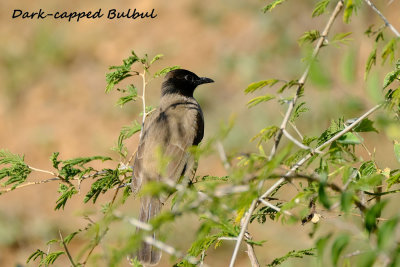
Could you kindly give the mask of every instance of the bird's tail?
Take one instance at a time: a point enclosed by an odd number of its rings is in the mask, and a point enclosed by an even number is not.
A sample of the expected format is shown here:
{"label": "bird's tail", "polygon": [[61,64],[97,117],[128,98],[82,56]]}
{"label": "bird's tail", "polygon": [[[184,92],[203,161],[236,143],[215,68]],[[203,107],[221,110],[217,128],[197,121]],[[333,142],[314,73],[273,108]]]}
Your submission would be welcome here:
{"label": "bird's tail", "polygon": [[[159,198],[155,197],[147,196],[143,196],[141,199],[141,206],[139,220],[143,222],[147,223],[153,218],[159,214],[161,209],[162,204]],[[161,257],[161,251],[143,241],[137,253],[137,258],[142,264],[147,265],[156,265],[160,261]],[[155,238],[156,233],[153,232],[151,237]]]}

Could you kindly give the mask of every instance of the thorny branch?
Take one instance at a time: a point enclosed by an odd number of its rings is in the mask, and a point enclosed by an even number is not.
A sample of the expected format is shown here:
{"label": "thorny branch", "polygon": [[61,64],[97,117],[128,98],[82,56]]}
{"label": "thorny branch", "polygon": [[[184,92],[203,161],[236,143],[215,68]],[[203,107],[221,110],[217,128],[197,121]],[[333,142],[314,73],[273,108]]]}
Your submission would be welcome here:
{"label": "thorny branch", "polygon": [[280,128],[275,136],[274,143],[270,153],[269,160],[271,160],[275,154],[282,137],[283,131],[286,127],[295,106],[299,96],[303,88],[310,71],[311,65],[316,58],[327,37],[330,30],[332,26],[334,21],[340,12],[343,7],[343,0],[339,0],[337,4],[334,11],[331,16],[321,34],[313,51],[310,64],[306,68],[306,69],[301,77],[298,81],[298,85],[296,93],[293,99],[289,103],[289,105],[283,120],[280,126]]}
{"label": "thorny branch", "polygon": [[[275,136],[274,143],[270,153],[269,160],[273,158],[276,152],[282,136],[296,103],[299,96],[304,86],[306,80],[310,71],[311,63],[310,63],[301,77],[298,82],[298,85],[296,93],[294,97],[290,102],[287,110],[279,130]],[[248,225],[252,214],[257,206],[259,199],[254,199],[251,204],[243,219],[243,224],[241,224],[241,230],[238,237],[230,263],[229,267],[234,267],[237,256],[240,246],[242,240],[247,230]],[[343,7],[343,0],[337,2],[336,6],[325,27],[313,51],[312,60],[316,58],[320,49],[324,43],[329,32],[332,26],[334,21],[342,9]],[[285,178],[281,178],[275,188],[285,181]],[[265,192],[260,199],[263,199],[271,193],[266,194],[265,196]],[[260,187],[262,187],[262,183],[260,183]],[[318,152],[319,148],[316,149]],[[300,166],[296,164],[295,166]]]}
{"label": "thorny branch", "polygon": [[[235,259],[241,242],[246,231],[252,214],[260,201],[265,198],[269,196],[274,190],[287,180],[287,177],[293,175],[296,170],[312,157],[313,153],[310,153],[293,165],[291,169],[257,199],[254,199],[245,215],[244,219],[244,223],[242,227],[236,244],[234,253],[232,257],[230,267],[234,266]],[[330,144],[335,141],[348,132],[360,123],[364,119],[380,108],[383,105],[379,104],[369,110],[352,123],[351,124],[321,145],[314,150],[322,150]],[[354,202],[361,210],[365,210],[365,206],[360,202]],[[332,189],[336,191],[341,192],[341,188],[332,185]]]}

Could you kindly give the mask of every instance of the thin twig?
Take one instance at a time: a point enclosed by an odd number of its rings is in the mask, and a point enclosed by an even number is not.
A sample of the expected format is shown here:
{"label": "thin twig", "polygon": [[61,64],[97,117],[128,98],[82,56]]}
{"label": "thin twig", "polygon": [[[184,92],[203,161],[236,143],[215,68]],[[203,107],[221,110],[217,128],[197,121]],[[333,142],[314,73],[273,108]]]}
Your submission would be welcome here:
{"label": "thin twig", "polygon": [[[189,263],[193,264],[197,264],[200,262],[195,257],[188,255],[185,256],[185,254],[177,250],[173,247],[159,240],[155,239],[151,236],[144,236],[143,241],[150,245],[154,246],[163,251],[178,258],[182,258],[186,259]],[[204,263],[203,266],[207,266]]]}
{"label": "thin twig", "polygon": [[317,150],[313,150],[312,148],[307,146],[303,144],[297,140],[291,135],[290,134],[290,133],[285,130],[287,129],[283,129],[283,134],[291,141],[295,144],[302,149],[311,150],[311,151],[316,153],[321,154],[322,152]]}
{"label": "thin twig", "polygon": [[146,102],[145,98],[146,86],[146,68],[144,68],[144,70],[142,74],[139,75],[142,77],[143,88],[142,89],[142,95],[141,99],[142,99],[143,110],[142,121],[142,125],[140,134],[140,138],[141,138],[143,133],[145,120],[146,118]]}
{"label": "thin twig", "polygon": [[[248,242],[246,243],[247,249],[247,253],[250,260],[251,266],[254,267],[258,267],[260,266],[254,250],[253,244],[252,244]],[[247,232],[247,235],[245,237],[246,240],[252,240],[252,236]]]}
{"label": "thin twig", "polygon": [[237,237],[219,237],[218,240],[223,240],[232,241],[236,241],[237,239]]}
{"label": "thin twig", "polygon": [[[296,126],[293,122],[289,120],[289,123],[297,134],[302,141],[304,137],[303,136]],[[280,112],[281,115],[284,119],[285,115],[282,112],[281,110]],[[279,97],[282,99],[283,101],[283,97]]]}
{"label": "thin twig", "polygon": [[[259,199],[260,202],[266,206],[272,208],[272,209],[277,211],[278,212],[282,211],[280,210],[282,209],[278,207],[267,201],[263,199]],[[291,212],[284,210],[283,213],[289,216],[294,216]]]}
{"label": "thin twig", "polygon": [[68,185],[72,185],[72,183],[68,180],[65,179],[65,178],[54,172],[49,171],[36,168],[32,167],[33,166],[28,166],[31,170],[44,173],[49,174],[53,176],[55,176],[59,178],[59,180],[60,180],[68,184]]}
{"label": "thin twig", "polygon": [[59,235],[65,251],[70,262],[73,267],[76,267],[77,266],[74,262],[70,253],[64,240],[60,230],[59,231]]}
{"label": "thin twig", "polygon": [[270,153],[269,160],[271,160],[275,154],[283,134],[283,130],[285,129],[288,122],[296,104],[298,98],[304,86],[306,80],[309,74],[312,62],[315,60],[320,50],[323,45],[332,26],[334,21],[340,12],[343,7],[343,0],[339,0],[337,4],[323,31],[322,32],[313,51],[310,64],[306,68],[306,69],[301,77],[298,81],[298,85],[295,96],[289,103],[289,105],[283,120],[280,126],[280,128],[275,136],[274,143]]}
{"label": "thin twig", "polygon": [[381,18],[384,22],[387,27],[398,37],[400,37],[400,33],[397,30],[387,19],[376,7],[370,0],[364,0]]}
{"label": "thin twig", "polygon": [[233,253],[231,258],[230,265],[228,266],[233,267],[235,267],[234,266],[236,259],[240,246],[242,240],[247,230],[247,227],[249,223],[251,216],[251,215],[254,211],[257,205],[258,201],[258,199],[254,199],[256,200],[253,200],[250,206],[250,207],[246,213],[244,218],[242,218],[243,223],[241,223],[241,230],[237,239]]}
{"label": "thin twig", "polygon": [[34,182],[30,182],[18,185],[18,186],[13,187],[5,189],[0,191],[0,193],[6,193],[14,190],[20,188],[33,185],[42,184],[47,183],[53,181],[60,181],[61,179],[57,177],[53,177],[55,178],[52,178],[44,180]]}
{"label": "thin twig", "polygon": [[231,166],[228,160],[223,146],[221,142],[222,141],[217,141],[216,144],[218,152],[225,169],[228,170],[232,167]]}
{"label": "thin twig", "polygon": [[56,173],[49,171],[36,168],[32,167],[33,166],[28,166],[29,168],[30,169],[34,171],[45,173],[55,176],[59,177],[58,176]]}

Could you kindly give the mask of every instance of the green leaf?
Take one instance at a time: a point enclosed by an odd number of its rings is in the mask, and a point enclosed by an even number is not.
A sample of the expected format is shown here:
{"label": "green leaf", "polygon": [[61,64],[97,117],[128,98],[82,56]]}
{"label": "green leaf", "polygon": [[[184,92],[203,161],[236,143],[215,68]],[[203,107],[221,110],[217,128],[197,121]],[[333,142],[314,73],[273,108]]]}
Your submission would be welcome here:
{"label": "green leaf", "polygon": [[141,123],[140,125],[137,121],[133,121],[131,125],[125,126],[123,126],[120,132],[120,134],[118,138],[117,145],[111,149],[119,153],[122,157],[126,157],[127,153],[127,149],[124,145],[124,141],[129,138],[133,135],[141,130]]}
{"label": "green leaf", "polygon": [[171,66],[173,67],[168,67],[164,68],[161,70],[157,72],[152,76],[155,78],[159,78],[157,77],[163,76],[169,72],[176,69],[180,69],[180,66]]}
{"label": "green leaf", "polygon": [[159,54],[155,56],[154,57],[150,62],[150,66],[151,65],[156,61],[160,59],[164,56],[163,54]]}
{"label": "green leaf", "polygon": [[318,39],[319,37],[320,39],[320,35],[319,31],[315,30],[311,30],[306,32],[298,39],[298,42],[300,46],[307,42],[312,43]]}
{"label": "green leaf", "polygon": [[378,256],[376,251],[369,251],[365,253],[363,253],[361,257],[359,257],[358,261],[357,261],[355,266],[360,267],[368,267],[375,266],[374,263]]}
{"label": "green leaf", "polygon": [[343,20],[345,23],[349,23],[351,19],[351,16],[357,12],[357,10],[361,3],[360,2],[362,1],[356,0],[347,0],[345,6],[345,8],[343,16]]}
{"label": "green leaf", "polygon": [[315,256],[315,248],[309,248],[311,249],[297,250],[299,251],[294,250],[290,251],[285,255],[284,256],[279,258],[276,258],[269,264],[266,265],[272,267],[281,265],[283,262],[291,258],[302,258],[305,256]]}
{"label": "green leaf", "polygon": [[316,246],[318,257],[322,262],[323,257],[323,253],[328,243],[330,238],[331,238],[332,234],[331,233],[327,235],[318,239],[316,243]]}
{"label": "green leaf", "polygon": [[279,127],[274,125],[273,125],[262,129],[258,134],[253,137],[252,138],[250,141],[254,141],[255,139],[260,138],[260,142],[264,141],[265,142],[272,138],[277,132],[279,129]]}
{"label": "green leaf", "polygon": [[268,94],[266,95],[257,97],[250,100],[247,104],[248,108],[254,107],[255,106],[263,102],[266,102],[270,100],[275,98],[275,96]]}
{"label": "green leaf", "polygon": [[366,230],[370,233],[376,230],[377,228],[377,221],[376,219],[381,216],[380,215],[384,207],[387,203],[387,201],[380,201],[370,208],[369,208],[365,214],[365,226]]}
{"label": "green leaf", "polygon": [[364,75],[364,79],[366,79],[373,65],[376,65],[376,57],[377,51],[376,44],[374,48],[369,55],[367,60],[366,67]]}
{"label": "green leaf", "polygon": [[332,246],[331,257],[332,262],[334,266],[338,266],[337,265],[340,255],[345,248],[348,244],[350,240],[350,237],[346,234],[341,234],[343,235],[338,236],[334,242]]}
{"label": "green leaf", "polygon": [[400,70],[395,70],[390,72],[385,76],[383,86],[383,89],[387,88],[390,84],[391,84],[397,79],[399,79],[400,71]]}
{"label": "green leaf", "polygon": [[24,156],[19,156],[18,154],[14,154],[10,152],[7,150],[1,149],[0,152],[0,165],[3,164],[14,164],[23,163],[24,161]]}
{"label": "green leaf", "polygon": [[330,209],[331,204],[328,195],[326,194],[325,187],[326,187],[324,183],[321,182],[319,185],[318,194],[318,198],[321,203],[325,208]]}
{"label": "green leaf", "polygon": [[278,82],[280,80],[274,79],[270,79],[268,80],[264,80],[252,83],[245,89],[245,92],[246,94],[251,93],[268,85],[271,86],[272,86]]}
{"label": "green leaf", "polygon": [[361,144],[363,142],[362,138],[355,135],[354,133],[349,132],[341,136],[337,141],[338,143],[350,145]]}
{"label": "green leaf", "polygon": [[395,235],[395,231],[399,221],[399,217],[394,217],[396,218],[392,218],[385,222],[381,225],[378,230],[377,239],[378,249],[382,250],[383,251],[389,247],[394,245],[393,242]]}
{"label": "green leaf", "polygon": [[290,122],[294,122],[300,115],[302,113],[309,111],[309,108],[305,107],[306,102],[302,102],[295,106],[295,107],[290,118]]}
{"label": "green leaf", "polygon": [[285,90],[290,88],[296,85],[299,85],[298,80],[292,80],[288,82],[283,85],[278,91],[279,94],[283,93],[284,91]]}
{"label": "green leaf", "polygon": [[105,194],[104,193],[115,186],[120,184],[121,182],[119,178],[120,173],[118,169],[114,170],[110,169],[103,169],[103,170],[100,175],[96,176],[99,177],[92,185],[90,190],[86,195],[84,199],[84,203],[87,203],[91,198],[94,204],[101,193]]}
{"label": "green leaf", "polygon": [[388,189],[390,189],[392,185],[393,186],[395,184],[400,183],[400,172],[397,173],[397,174],[390,176],[387,180],[388,185]]}
{"label": "green leaf", "polygon": [[26,262],[27,263],[28,263],[32,260],[34,261],[38,258],[40,258],[41,261],[46,255],[46,253],[39,249],[36,250],[36,251],[29,256]]}
{"label": "green leaf", "polygon": [[106,74],[106,80],[107,84],[105,92],[108,93],[114,88],[114,86],[121,82],[123,80],[133,75],[132,73],[131,75],[131,67],[135,62],[139,61],[139,57],[133,52],[135,51],[131,51],[131,56],[123,60],[123,64],[118,66],[112,66],[108,69],[113,70],[113,71]]}
{"label": "green leaf", "polygon": [[361,175],[361,177],[368,176],[369,176],[376,173],[377,171],[375,164],[373,161],[366,161],[360,166],[359,171]]}
{"label": "green leaf", "polygon": [[276,6],[281,4],[287,0],[274,0],[274,1],[263,8],[263,12],[266,13],[268,11],[270,11],[276,7]]}
{"label": "green leaf", "polygon": [[316,17],[322,15],[325,11],[327,7],[330,2],[330,0],[320,0],[316,5],[312,13],[312,17]]}
{"label": "green leaf", "polygon": [[354,132],[374,132],[378,133],[378,131],[373,126],[373,121],[367,118],[365,118],[356,126],[353,129]]}
{"label": "green leaf", "polygon": [[61,161],[58,160],[59,152],[53,152],[52,157],[51,155],[50,159],[54,168],[58,170],[58,167],[61,162]]}
{"label": "green leaf", "polygon": [[64,242],[66,245],[70,243],[73,238],[79,233],[81,232],[80,230],[75,232],[74,232],[70,234],[64,238]]}
{"label": "green leaf", "polygon": [[62,251],[58,251],[56,252],[50,253],[41,261],[41,265],[42,263],[46,266],[47,266],[54,263],[58,258],[60,256],[66,253]]}
{"label": "green leaf", "polygon": [[381,184],[385,177],[381,174],[372,174],[374,175],[362,176],[354,185],[353,183],[353,188],[356,189],[366,191],[377,186],[381,185]]}
{"label": "green leaf", "polygon": [[78,192],[74,186],[71,186],[69,187],[63,184],[60,184],[60,186],[58,192],[62,194],[57,201],[56,204],[55,210],[57,210],[61,208],[64,209],[65,206],[68,199],[72,198],[73,195],[78,193]]}
{"label": "green leaf", "polygon": [[53,239],[48,241],[47,240],[46,245],[50,245],[55,243],[59,243],[61,241],[57,239]]}
{"label": "green leaf", "polygon": [[119,99],[116,104],[117,105],[121,107],[122,107],[127,103],[131,101],[136,101],[137,97],[137,88],[132,84],[131,84],[127,86],[126,90],[124,90],[124,92],[128,92],[128,94],[120,98]]}
{"label": "green leaf", "polygon": [[394,143],[394,152],[397,160],[400,164],[400,143],[396,141]]}
{"label": "green leaf", "polygon": [[353,200],[354,194],[348,191],[346,191],[341,194],[341,210],[346,213],[348,213],[350,211]]}
{"label": "green leaf", "polygon": [[[275,209],[265,206],[263,207],[261,207],[257,212],[253,213],[251,217],[250,222],[251,224],[256,218],[258,223],[263,224],[266,222],[268,216],[271,220],[274,220],[276,216],[277,212]],[[279,207],[282,206],[278,204],[275,206]]]}
{"label": "green leaf", "polygon": [[381,58],[382,56],[382,64],[384,64],[386,62],[387,58],[390,58],[390,62],[393,62],[395,58],[395,54],[397,43],[397,38],[392,38],[385,46],[382,51]]}
{"label": "green leaf", "polygon": [[339,33],[335,35],[334,36],[331,40],[331,43],[339,43],[346,44],[350,41],[352,40],[349,38],[345,38],[351,35],[353,33],[351,32],[346,32],[344,33]]}
{"label": "green leaf", "polygon": [[24,157],[12,153],[7,150],[2,149],[0,152],[0,165],[5,165],[9,167],[0,168],[0,180],[4,179],[4,178],[8,177],[8,180],[4,183],[4,187],[11,184],[14,184],[11,189],[15,189],[18,185],[26,181],[27,177],[31,173],[31,169],[29,167],[24,161]]}
{"label": "green leaf", "polygon": [[322,133],[322,134],[318,139],[317,147],[321,145],[330,139],[336,134],[345,128],[344,122],[344,118],[340,118],[336,121],[332,120],[330,125],[328,129]]}

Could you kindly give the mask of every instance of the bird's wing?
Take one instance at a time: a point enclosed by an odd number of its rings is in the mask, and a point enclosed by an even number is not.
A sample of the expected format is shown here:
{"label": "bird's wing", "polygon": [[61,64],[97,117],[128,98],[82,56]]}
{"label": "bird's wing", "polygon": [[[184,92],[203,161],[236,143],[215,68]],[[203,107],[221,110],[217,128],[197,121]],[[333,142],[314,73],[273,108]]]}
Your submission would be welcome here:
{"label": "bird's wing", "polygon": [[[187,149],[193,145],[195,139],[198,134],[198,115],[199,109],[193,108],[193,102],[188,105],[183,103],[179,105],[172,105],[162,110],[159,109],[151,114],[146,120],[142,137],[140,141],[134,165],[134,179],[133,186],[137,191],[140,187],[142,180],[153,180],[158,181],[161,177],[177,182],[183,172],[188,161],[191,156]],[[164,160],[167,164],[161,164]]]}
{"label": "bird's wing", "polygon": [[154,119],[158,117],[159,113],[158,109],[151,113],[147,116],[143,126],[141,139],[140,137],[138,148],[136,152],[133,169],[132,185],[131,186],[133,192],[136,193],[140,190],[142,183],[144,177],[143,177],[146,172],[145,167],[143,164],[145,155],[149,145],[147,141],[149,138],[145,136],[149,135],[149,129],[153,128],[149,126],[153,124]]}

